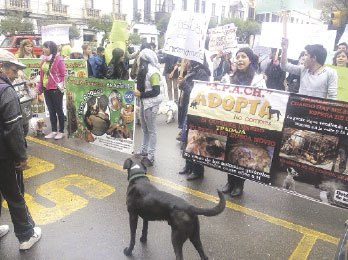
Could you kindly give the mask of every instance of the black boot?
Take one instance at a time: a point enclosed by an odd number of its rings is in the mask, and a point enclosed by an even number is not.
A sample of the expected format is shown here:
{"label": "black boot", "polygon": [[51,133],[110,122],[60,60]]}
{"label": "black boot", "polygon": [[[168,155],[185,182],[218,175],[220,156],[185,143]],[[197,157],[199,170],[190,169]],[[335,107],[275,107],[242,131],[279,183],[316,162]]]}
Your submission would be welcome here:
{"label": "black boot", "polygon": [[244,184],[245,180],[240,178],[238,178],[239,180],[235,182],[234,186],[230,194],[232,198],[233,197],[237,197],[242,195],[243,194]]}
{"label": "black boot", "polygon": [[228,178],[227,182],[223,188],[222,187],[222,192],[225,193],[230,193],[232,191],[233,187],[233,178],[232,180],[231,175],[228,174]]}
{"label": "black boot", "polygon": [[192,169],[190,168],[188,163],[187,162],[186,160],[185,165],[181,171],[180,170],[179,174],[191,174],[192,173]]}
{"label": "black boot", "polygon": [[204,177],[204,166],[201,165],[196,163],[190,162],[189,161],[190,169],[192,169],[192,173],[187,176],[186,180],[190,181],[192,180],[199,179]]}

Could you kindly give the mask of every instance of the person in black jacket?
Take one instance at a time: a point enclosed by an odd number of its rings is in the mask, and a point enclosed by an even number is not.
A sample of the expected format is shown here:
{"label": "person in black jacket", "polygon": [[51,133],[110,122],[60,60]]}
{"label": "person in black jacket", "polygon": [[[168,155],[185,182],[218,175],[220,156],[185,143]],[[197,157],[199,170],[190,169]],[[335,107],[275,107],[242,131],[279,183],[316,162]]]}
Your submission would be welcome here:
{"label": "person in black jacket", "polygon": [[165,77],[167,85],[168,94],[169,100],[173,100],[173,93],[172,93],[174,90],[174,101],[178,101],[178,66],[179,58],[172,55],[166,54],[162,60],[161,59],[161,63],[165,63],[165,68],[164,66],[163,74]]}
{"label": "person in black jacket", "polygon": [[270,56],[270,62],[267,67],[265,71],[266,77],[267,75],[266,85],[268,89],[270,89],[285,90],[285,86],[284,83],[286,76],[286,72],[281,69],[280,66],[280,60],[281,50],[278,51],[278,57],[276,57],[277,48],[272,48],[271,51],[269,58]]}
{"label": "person in black jacket", "polygon": [[119,48],[115,48],[112,52],[112,58],[108,65],[106,77],[109,79],[129,80],[129,73],[123,61],[124,61],[124,52],[123,50]]}
{"label": "person in black jacket", "polygon": [[[207,63],[201,64],[195,61],[186,60],[187,75],[183,78],[179,76],[179,88],[181,91],[178,108],[179,113],[178,117],[179,127],[181,124],[182,130],[182,135],[184,143],[187,143],[186,136],[186,118],[190,95],[194,85],[194,80],[209,81],[210,76],[211,74],[208,67]],[[187,159],[186,159],[184,168],[178,174],[188,174],[187,180],[192,180],[204,177],[204,166]]]}
{"label": "person in black jacket", "polygon": [[[19,249],[24,250],[31,248],[41,237],[41,229],[36,226],[29,212],[24,199],[23,189],[21,181],[22,176],[18,176],[20,171],[16,171],[16,169],[22,169],[26,166],[27,156],[23,129],[21,120],[22,116],[19,102],[17,94],[13,87],[11,82],[18,76],[18,70],[26,68],[26,66],[18,61],[13,54],[0,48],[0,170],[0,192],[7,201],[16,236],[20,243]],[[0,237],[4,236],[9,230],[9,225],[0,225]],[[0,202],[0,210],[1,208],[1,200]]]}

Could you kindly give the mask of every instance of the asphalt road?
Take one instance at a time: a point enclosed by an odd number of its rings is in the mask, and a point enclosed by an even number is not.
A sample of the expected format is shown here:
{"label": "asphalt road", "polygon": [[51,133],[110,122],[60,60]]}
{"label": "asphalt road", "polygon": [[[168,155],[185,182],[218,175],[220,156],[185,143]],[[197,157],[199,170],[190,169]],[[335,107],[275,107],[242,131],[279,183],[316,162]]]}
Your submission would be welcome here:
{"label": "asphalt road", "polygon": [[[170,238],[170,228],[166,222],[150,222],[149,227],[148,242],[144,245],[139,242],[142,224],[139,220],[136,244],[131,257],[123,256],[123,249],[128,245],[130,236],[125,198],[128,183],[126,173],[122,170],[123,162],[128,155],[97,147],[79,140],[65,138],[58,141],[29,137],[29,169],[25,171],[25,187],[27,204],[38,226],[42,228],[42,240],[27,252],[20,252],[18,242],[14,235],[8,209],[4,209],[0,220],[0,224],[10,223],[10,233],[0,240],[0,259],[72,259],[76,260],[99,259],[137,259],[152,260],[175,259]],[[344,230],[344,222],[348,217],[347,210],[333,207],[289,194],[273,188],[247,181],[244,195],[238,199],[227,196],[227,207],[221,215],[214,217],[200,217],[202,242],[209,259],[227,260],[232,259],[333,259],[338,241]],[[158,188],[182,197],[194,205],[202,207],[213,207],[217,200],[217,189],[225,184],[227,174],[206,168],[204,179],[188,182],[178,172],[184,165],[178,143],[175,139],[178,130],[175,124],[166,124],[164,116],[158,116],[158,148],[156,155],[155,166],[148,170],[148,176]],[[187,241],[184,246],[184,257],[189,260],[200,258],[191,243]],[[136,131],[136,147],[140,146],[141,134],[139,127]]]}

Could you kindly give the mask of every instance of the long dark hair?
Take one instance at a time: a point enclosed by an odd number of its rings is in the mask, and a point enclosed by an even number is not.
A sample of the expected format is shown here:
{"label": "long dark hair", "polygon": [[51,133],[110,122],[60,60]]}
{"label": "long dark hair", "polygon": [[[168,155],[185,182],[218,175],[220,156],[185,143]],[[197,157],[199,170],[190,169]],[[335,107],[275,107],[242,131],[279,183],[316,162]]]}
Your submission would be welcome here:
{"label": "long dark hair", "polygon": [[231,76],[230,81],[231,84],[243,85],[250,86],[254,76],[256,72],[253,66],[249,65],[247,69],[244,71],[242,71],[237,69],[233,75]]}
{"label": "long dark hair", "polygon": [[139,72],[138,70],[137,85],[137,89],[141,92],[145,92],[145,86],[146,76],[148,72],[148,64],[150,63],[140,57]]}
{"label": "long dark hair", "polygon": [[47,73],[48,76],[50,74],[50,70],[57,54],[57,45],[52,41],[47,41],[42,45],[46,48],[49,48],[52,55],[52,57],[50,61],[49,66]]}

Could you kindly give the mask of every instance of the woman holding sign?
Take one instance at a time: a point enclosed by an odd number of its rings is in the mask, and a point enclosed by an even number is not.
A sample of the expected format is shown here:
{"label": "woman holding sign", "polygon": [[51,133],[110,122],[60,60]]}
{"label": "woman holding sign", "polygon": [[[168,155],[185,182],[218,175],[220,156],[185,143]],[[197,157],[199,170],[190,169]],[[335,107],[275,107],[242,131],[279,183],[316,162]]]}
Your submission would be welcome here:
{"label": "woman holding sign", "polygon": [[[63,96],[65,81],[64,77],[66,73],[65,64],[63,58],[57,54],[57,46],[53,41],[48,41],[43,44],[43,53],[42,60],[40,66],[40,80],[37,88],[39,93],[44,93],[45,101],[49,111],[50,117],[50,121],[52,129],[52,132],[45,136],[46,139],[62,139],[64,136],[64,124],[63,101]],[[59,132],[57,126],[57,116],[59,123]]]}
{"label": "woman holding sign", "polygon": [[[262,75],[256,73],[258,66],[258,56],[254,54],[250,48],[241,48],[236,54],[236,70],[230,78],[230,83],[233,84],[240,85],[251,86],[259,88],[266,88],[266,84],[264,79]],[[242,195],[243,192],[245,179],[240,178],[233,175],[228,174],[228,180],[227,184],[223,187],[222,191],[225,193],[229,193],[233,197]]]}

